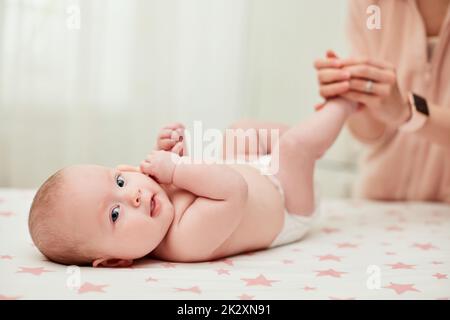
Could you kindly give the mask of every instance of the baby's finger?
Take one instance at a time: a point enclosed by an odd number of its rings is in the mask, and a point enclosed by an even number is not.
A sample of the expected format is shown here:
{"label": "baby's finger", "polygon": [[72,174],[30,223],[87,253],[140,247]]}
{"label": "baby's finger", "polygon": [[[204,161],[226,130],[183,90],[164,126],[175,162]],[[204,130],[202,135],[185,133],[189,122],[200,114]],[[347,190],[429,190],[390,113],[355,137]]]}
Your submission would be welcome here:
{"label": "baby's finger", "polygon": [[172,130],[171,139],[174,141],[179,141],[180,135],[178,132],[179,131],[174,130],[173,132]]}
{"label": "baby's finger", "polygon": [[175,130],[179,128],[184,128],[184,125],[178,122],[176,122],[165,126],[164,128],[169,129]]}
{"label": "baby's finger", "polygon": [[140,164],[140,171],[146,174],[153,175],[153,173],[154,175],[153,168],[152,164],[146,161],[142,161]]}
{"label": "baby's finger", "polygon": [[315,111],[319,111],[320,110],[324,107],[325,103],[326,102],[322,102],[317,104],[314,106]]}
{"label": "baby's finger", "polygon": [[177,142],[175,146],[173,147],[171,151],[174,153],[175,153],[181,156],[182,154],[183,147],[183,143],[181,142]]}
{"label": "baby's finger", "polygon": [[171,135],[173,131],[173,129],[164,128],[162,129],[161,129],[158,135],[158,139],[166,138],[170,138]]}

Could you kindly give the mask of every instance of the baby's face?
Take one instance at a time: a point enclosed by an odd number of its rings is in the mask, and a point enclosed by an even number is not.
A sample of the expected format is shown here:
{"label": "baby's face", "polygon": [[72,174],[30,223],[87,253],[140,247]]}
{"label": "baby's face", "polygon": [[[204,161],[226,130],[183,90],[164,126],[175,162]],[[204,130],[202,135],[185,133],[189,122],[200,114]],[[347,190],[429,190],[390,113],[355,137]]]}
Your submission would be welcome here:
{"label": "baby's face", "polygon": [[67,182],[64,186],[66,195],[62,205],[65,217],[69,224],[62,224],[71,228],[78,236],[85,237],[94,252],[99,252],[99,259],[126,259],[131,260],[145,256],[157,247],[169,229],[174,216],[174,209],[166,193],[157,182],[142,173],[129,171],[123,172],[114,169],[92,165],[82,165],[68,168],[66,175]]}

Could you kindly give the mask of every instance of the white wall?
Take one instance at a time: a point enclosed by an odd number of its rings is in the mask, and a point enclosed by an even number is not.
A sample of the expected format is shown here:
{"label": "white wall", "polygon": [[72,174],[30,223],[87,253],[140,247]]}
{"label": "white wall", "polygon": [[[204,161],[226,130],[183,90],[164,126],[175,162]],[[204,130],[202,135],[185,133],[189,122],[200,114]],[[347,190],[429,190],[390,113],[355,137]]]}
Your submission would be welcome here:
{"label": "white wall", "polygon": [[[67,164],[91,162],[111,166],[120,163],[137,163],[153,146],[157,128],[173,120],[191,124],[194,119],[204,120],[205,125],[221,128],[241,117],[268,119],[293,124],[312,113],[314,104],[320,101],[312,62],[330,47],[343,55],[346,51],[343,29],[345,18],[345,1],[267,0],[96,0],[64,1],[4,0],[0,28],[0,167],[0,186],[19,187],[37,187],[50,173]],[[324,195],[348,195],[349,185],[354,174],[355,151],[347,133],[343,132],[337,143],[319,164],[317,173]],[[66,7],[76,3],[81,9],[81,30],[68,30],[65,24],[67,18]]]}
{"label": "white wall", "polygon": [[[270,119],[293,124],[313,113],[313,106],[320,101],[313,61],[325,54],[326,49],[333,49],[339,54],[345,55],[348,51],[344,32],[347,4],[345,0],[319,0],[315,1],[299,0],[253,0],[251,8],[249,50],[249,82],[248,99],[251,110],[250,114],[262,119]],[[319,163],[316,178],[319,182],[325,196],[348,196],[356,170],[355,163],[356,154],[360,151],[348,131],[344,130],[335,144]]]}

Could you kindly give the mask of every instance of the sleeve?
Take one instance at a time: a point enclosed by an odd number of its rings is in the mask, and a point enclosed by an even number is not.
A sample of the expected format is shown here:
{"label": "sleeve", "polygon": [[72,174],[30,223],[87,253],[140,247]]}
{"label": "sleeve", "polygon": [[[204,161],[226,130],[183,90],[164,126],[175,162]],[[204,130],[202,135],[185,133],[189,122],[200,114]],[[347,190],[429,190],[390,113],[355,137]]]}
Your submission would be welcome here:
{"label": "sleeve", "polygon": [[[367,57],[371,56],[370,42],[368,30],[366,25],[367,13],[367,8],[375,1],[353,0],[347,0],[347,18],[345,28],[346,36],[349,47],[350,55],[353,56],[363,56]],[[386,127],[381,135],[374,139],[369,139],[361,136],[350,127],[347,124],[347,127],[352,136],[364,145],[369,145],[373,146],[382,142],[395,134],[395,131],[390,128]]]}
{"label": "sleeve", "polygon": [[345,27],[345,31],[350,53],[353,56],[368,56],[369,51],[368,46],[367,35],[365,31],[366,25],[365,26],[366,18],[367,14],[366,13],[367,6],[369,5],[366,1],[356,0],[347,0],[347,18]]}

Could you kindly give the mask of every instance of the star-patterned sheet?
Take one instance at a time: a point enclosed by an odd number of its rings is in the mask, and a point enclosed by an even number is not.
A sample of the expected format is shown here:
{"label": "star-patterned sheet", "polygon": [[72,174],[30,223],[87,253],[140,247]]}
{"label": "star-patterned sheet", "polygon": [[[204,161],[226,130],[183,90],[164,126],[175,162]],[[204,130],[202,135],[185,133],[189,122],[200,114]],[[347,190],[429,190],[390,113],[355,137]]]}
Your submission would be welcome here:
{"label": "star-patterned sheet", "polygon": [[34,194],[33,190],[0,189],[0,299],[205,299],[427,299],[450,299],[450,205],[417,202],[413,203],[396,203],[341,199],[322,199],[322,216],[309,234],[302,241],[272,249],[232,257],[212,262],[190,264],[172,263],[147,259],[139,261],[131,268],[116,269],[67,267],[47,261],[32,244],[27,228],[28,209]]}

